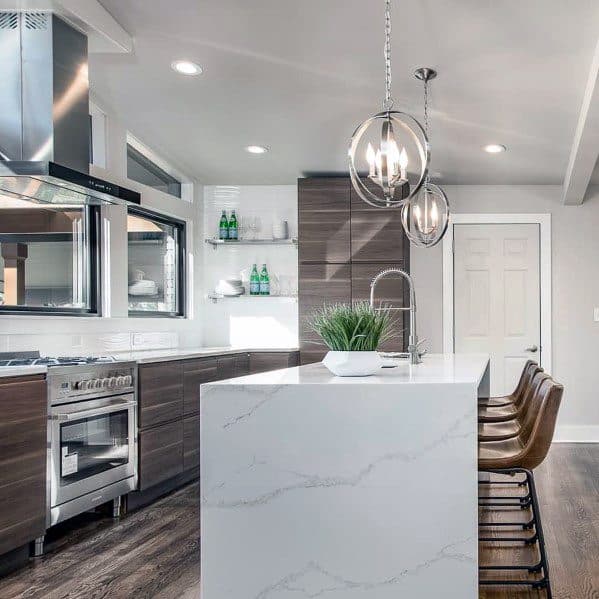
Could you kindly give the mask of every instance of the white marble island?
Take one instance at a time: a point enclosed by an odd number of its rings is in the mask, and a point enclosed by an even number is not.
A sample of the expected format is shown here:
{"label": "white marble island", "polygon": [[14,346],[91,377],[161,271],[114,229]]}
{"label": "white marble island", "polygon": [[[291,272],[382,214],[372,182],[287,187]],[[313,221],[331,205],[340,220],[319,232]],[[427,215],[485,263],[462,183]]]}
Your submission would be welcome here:
{"label": "white marble island", "polygon": [[288,369],[203,385],[201,403],[201,553],[202,599],[380,599],[450,597],[477,598],[477,395],[488,392],[488,356],[479,355],[430,355],[419,365],[402,364],[370,378],[335,378],[320,364]]}

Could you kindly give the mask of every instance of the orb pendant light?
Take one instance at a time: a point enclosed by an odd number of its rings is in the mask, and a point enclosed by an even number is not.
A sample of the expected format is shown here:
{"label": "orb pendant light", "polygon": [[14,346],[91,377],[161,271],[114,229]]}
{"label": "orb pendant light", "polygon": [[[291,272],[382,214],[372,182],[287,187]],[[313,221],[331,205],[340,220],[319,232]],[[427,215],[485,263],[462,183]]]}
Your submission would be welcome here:
{"label": "orb pendant light", "polygon": [[[449,221],[449,204],[446,194],[438,185],[431,183],[427,172],[424,183],[418,192],[403,205],[401,214],[402,224],[410,242],[417,246],[424,247],[431,247],[437,244],[443,237],[447,229]],[[415,76],[424,82],[424,126],[427,137],[429,133],[428,102],[428,83],[438,75],[432,68],[420,68],[415,72]]]}
{"label": "orb pendant light", "polygon": [[349,147],[349,170],[353,187],[360,198],[372,206],[384,208],[401,206],[418,192],[426,179],[429,160],[429,145],[425,131],[418,121],[409,115],[392,109],[394,103],[391,94],[391,0],[385,0],[385,42],[384,49],[385,71],[385,97],[383,103],[383,110],[360,124],[356,129],[351,139]]}

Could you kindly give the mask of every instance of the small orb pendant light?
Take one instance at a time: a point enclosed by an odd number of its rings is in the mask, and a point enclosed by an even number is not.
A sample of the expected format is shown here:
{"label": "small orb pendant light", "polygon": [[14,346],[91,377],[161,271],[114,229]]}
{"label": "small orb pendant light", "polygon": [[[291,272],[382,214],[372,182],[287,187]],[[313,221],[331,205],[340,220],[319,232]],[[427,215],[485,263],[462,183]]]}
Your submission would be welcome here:
{"label": "small orb pendant light", "polygon": [[384,48],[385,70],[385,98],[383,102],[383,111],[376,114],[359,125],[352,136],[349,147],[349,170],[353,187],[360,198],[370,205],[381,208],[400,207],[420,190],[426,178],[429,160],[429,145],[425,131],[418,121],[409,115],[392,109],[394,103],[391,94],[391,0],[385,0],[385,44]]}
{"label": "small orb pendant light", "polygon": [[[449,204],[445,193],[438,185],[431,183],[427,172],[423,185],[415,195],[402,205],[401,219],[405,232],[411,243],[420,247],[433,247],[441,240],[447,229],[449,221]],[[428,85],[430,80],[434,79],[437,75],[435,70],[428,68],[420,68],[414,72],[416,77],[424,82],[424,127],[427,138],[429,134],[428,101]]]}

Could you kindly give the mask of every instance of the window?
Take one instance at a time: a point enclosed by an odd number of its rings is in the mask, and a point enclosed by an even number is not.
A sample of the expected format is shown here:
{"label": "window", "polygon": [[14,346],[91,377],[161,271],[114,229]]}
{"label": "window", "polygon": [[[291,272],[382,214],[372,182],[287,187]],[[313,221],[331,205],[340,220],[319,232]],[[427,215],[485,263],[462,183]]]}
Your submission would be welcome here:
{"label": "window", "polygon": [[129,208],[127,220],[128,240],[128,283],[129,314],[134,315],[184,316],[185,262],[185,223],[136,208]]}
{"label": "window", "polygon": [[168,173],[128,142],[127,147],[127,177],[138,182],[174,196],[181,199],[181,181]]}
{"label": "window", "polygon": [[96,313],[98,304],[97,289],[97,246],[98,215],[95,207],[45,205],[7,197],[0,197],[0,312],[41,312],[75,314]]}

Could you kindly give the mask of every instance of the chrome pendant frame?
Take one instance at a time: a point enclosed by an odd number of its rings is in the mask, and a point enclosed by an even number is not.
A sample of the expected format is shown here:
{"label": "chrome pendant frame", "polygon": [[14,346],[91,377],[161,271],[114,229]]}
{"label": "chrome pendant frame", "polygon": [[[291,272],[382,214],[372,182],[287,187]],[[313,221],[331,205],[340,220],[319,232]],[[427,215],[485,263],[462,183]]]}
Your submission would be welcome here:
{"label": "chrome pendant frame", "polygon": [[413,201],[409,201],[403,204],[401,211],[401,222],[406,235],[411,243],[417,247],[428,248],[436,246],[443,238],[448,228],[450,216],[450,208],[447,196],[443,189],[439,186],[427,180],[419,193],[426,193],[427,190],[436,197],[437,205],[441,204],[444,214],[439,216],[442,226],[433,234],[420,233],[420,236],[413,234],[409,221],[412,217],[413,205]]}
{"label": "chrome pendant frame", "polygon": [[[351,138],[348,150],[350,178],[354,189],[362,200],[373,207],[382,208],[401,207],[411,198],[420,191],[428,176],[428,167],[430,160],[430,147],[425,130],[415,118],[408,114],[398,111],[384,110],[364,121],[356,128]],[[395,187],[389,180],[386,171],[386,160],[382,161],[383,180],[382,197],[374,193],[366,186],[359,173],[355,163],[355,159],[358,147],[364,135],[369,128],[382,120],[383,122],[382,131],[382,139],[388,130],[393,131],[393,125],[410,135],[417,148],[421,166],[418,182],[410,187],[410,191],[407,196],[396,199],[394,195],[396,189],[402,189],[404,185]],[[381,146],[387,140],[381,139]]]}

